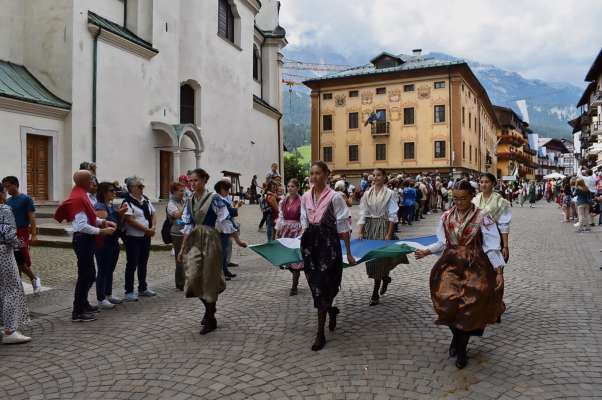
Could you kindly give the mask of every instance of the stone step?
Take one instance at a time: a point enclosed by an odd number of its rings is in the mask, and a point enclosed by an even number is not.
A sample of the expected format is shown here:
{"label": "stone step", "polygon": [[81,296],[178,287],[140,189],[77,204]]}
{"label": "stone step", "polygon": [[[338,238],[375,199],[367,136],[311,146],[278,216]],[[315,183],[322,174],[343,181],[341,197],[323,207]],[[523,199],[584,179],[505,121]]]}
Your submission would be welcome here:
{"label": "stone step", "polygon": [[[72,240],[70,236],[60,236],[48,235],[40,234],[36,243],[31,246],[43,247],[64,248],[72,248]],[[154,238],[151,242],[151,250],[156,251],[170,251],[173,247],[170,245],[166,245],[159,239]],[[120,246],[122,250],[125,250],[123,243],[120,240]]]}
{"label": "stone step", "polygon": [[39,223],[37,227],[38,227],[38,235],[50,236],[54,236],[71,237],[72,235],[72,226],[65,224],[61,224],[54,222],[56,223]]}

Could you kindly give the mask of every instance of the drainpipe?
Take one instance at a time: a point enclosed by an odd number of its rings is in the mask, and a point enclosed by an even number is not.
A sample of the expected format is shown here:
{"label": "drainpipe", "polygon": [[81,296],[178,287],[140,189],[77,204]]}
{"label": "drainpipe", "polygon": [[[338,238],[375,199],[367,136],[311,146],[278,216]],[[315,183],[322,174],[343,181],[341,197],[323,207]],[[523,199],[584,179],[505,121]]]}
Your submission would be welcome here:
{"label": "drainpipe", "polygon": [[97,135],[97,66],[98,44],[98,38],[102,32],[102,28],[100,26],[94,38],[93,45],[93,71],[92,94],[92,162],[96,163],[97,159],[96,157],[97,153],[96,139]]}
{"label": "drainpipe", "polygon": [[[279,169],[279,173],[282,177],[283,175],[282,165],[284,161],[284,157],[282,153],[282,152],[283,150],[281,140],[281,120],[283,116],[282,113],[278,118],[277,127],[278,130],[277,134],[278,138],[278,149],[279,163],[278,161]],[[281,159],[281,154],[282,154],[282,158]]]}
{"label": "drainpipe", "polygon": [[450,153],[449,151],[450,157],[450,166],[453,178],[454,165],[453,167],[454,156],[453,158],[454,151],[452,140],[452,105],[451,82],[451,70],[448,66],[448,87],[449,109],[449,133]]}
{"label": "drainpipe", "polygon": [[127,0],[123,0],[124,6],[124,18],[123,27],[126,28],[127,26]]}

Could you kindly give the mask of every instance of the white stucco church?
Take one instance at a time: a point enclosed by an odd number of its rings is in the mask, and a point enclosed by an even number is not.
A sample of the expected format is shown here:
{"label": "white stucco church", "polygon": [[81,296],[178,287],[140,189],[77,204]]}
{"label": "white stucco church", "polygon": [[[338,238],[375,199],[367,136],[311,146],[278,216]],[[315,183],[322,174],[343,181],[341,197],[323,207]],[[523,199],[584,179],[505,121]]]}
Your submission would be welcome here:
{"label": "white stucco church", "polygon": [[82,161],[96,161],[99,180],[120,180],[133,174],[144,177],[147,195],[154,199],[167,197],[169,183],[187,170],[200,166],[208,171],[214,183],[226,171],[240,173],[243,186],[248,186],[253,175],[263,176],[274,161],[282,165],[281,80],[282,49],[286,44],[285,31],[279,24],[279,1],[270,0],[3,0],[0,15],[0,176],[14,175],[20,178],[23,189],[38,200],[60,200],[71,188],[71,176]]}

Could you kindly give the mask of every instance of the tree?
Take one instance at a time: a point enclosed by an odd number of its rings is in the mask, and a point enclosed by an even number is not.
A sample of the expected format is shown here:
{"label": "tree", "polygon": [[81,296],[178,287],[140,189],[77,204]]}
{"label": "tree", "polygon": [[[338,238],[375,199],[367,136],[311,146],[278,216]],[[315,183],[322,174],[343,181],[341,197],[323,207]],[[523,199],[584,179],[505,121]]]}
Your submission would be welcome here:
{"label": "tree", "polygon": [[286,153],[284,159],[284,175],[285,181],[282,183],[286,185],[286,184],[290,179],[295,178],[299,181],[301,187],[305,178],[309,176],[310,167],[308,163],[304,163],[304,161],[300,153],[296,150],[291,153]]}

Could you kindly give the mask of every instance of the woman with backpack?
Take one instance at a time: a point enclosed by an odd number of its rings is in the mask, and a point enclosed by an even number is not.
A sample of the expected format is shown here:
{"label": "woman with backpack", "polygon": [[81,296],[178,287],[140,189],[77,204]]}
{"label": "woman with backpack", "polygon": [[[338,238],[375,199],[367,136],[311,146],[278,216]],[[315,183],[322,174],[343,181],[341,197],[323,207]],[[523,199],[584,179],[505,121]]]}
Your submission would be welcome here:
{"label": "woman with backpack", "polygon": [[592,202],[592,194],[582,178],[578,178],[576,181],[575,189],[578,218],[579,218],[578,222],[573,225],[577,228],[576,232],[591,231],[590,225],[591,221],[590,207]]}
{"label": "woman with backpack", "polygon": [[[126,183],[128,191],[123,204],[127,205],[128,209],[125,215],[125,244],[127,260],[125,274],[125,301],[138,301],[138,296],[149,297],[156,296],[155,292],[149,289],[146,281],[148,260],[150,253],[151,238],[155,235],[156,219],[155,210],[149,199],[143,194],[144,186],[141,178],[133,176],[126,179]],[[134,291],[134,277],[137,272],[138,279],[138,295]]]}

